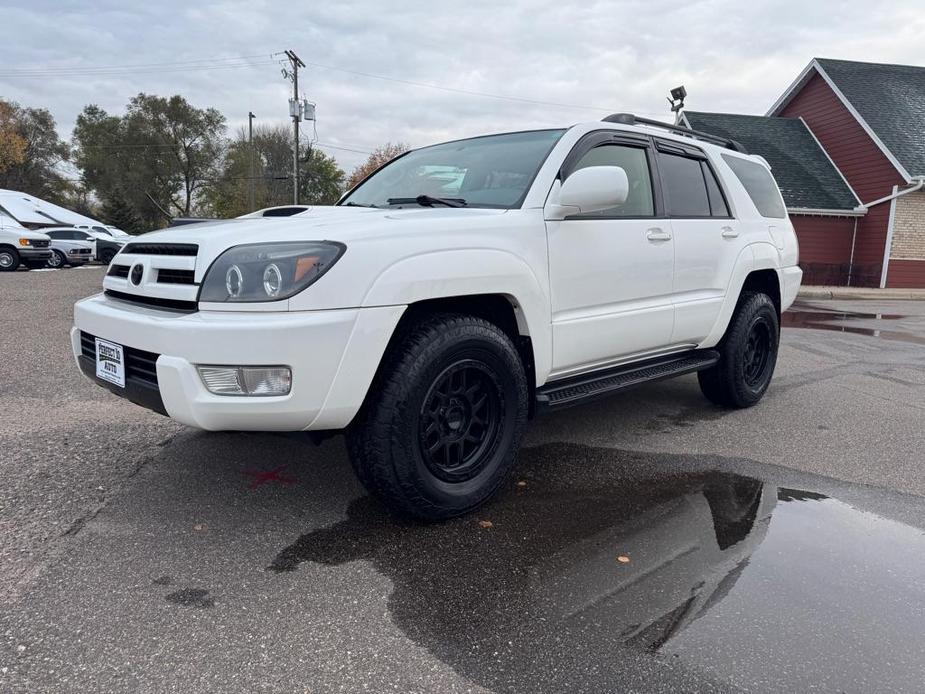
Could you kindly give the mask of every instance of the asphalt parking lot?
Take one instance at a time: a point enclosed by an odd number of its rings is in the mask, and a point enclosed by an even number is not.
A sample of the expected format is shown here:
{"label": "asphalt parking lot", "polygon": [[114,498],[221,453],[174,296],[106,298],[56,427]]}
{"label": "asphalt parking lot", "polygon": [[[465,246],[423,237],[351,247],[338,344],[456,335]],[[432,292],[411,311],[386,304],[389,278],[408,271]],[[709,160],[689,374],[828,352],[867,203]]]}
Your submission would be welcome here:
{"label": "asphalt parking lot", "polygon": [[925,666],[925,302],[812,301],[785,317],[780,360],[771,390],[759,406],[747,411],[718,411],[701,397],[694,376],[654,385],[533,422],[515,476],[497,500],[472,517],[430,527],[395,522],[365,495],[349,468],[341,438],[316,447],[278,436],[195,432],[115,398],[77,374],[68,343],[72,302],[100,287],[102,269],[0,274],[0,357],[0,692],[141,691],[469,692],[474,691],[921,691]]}

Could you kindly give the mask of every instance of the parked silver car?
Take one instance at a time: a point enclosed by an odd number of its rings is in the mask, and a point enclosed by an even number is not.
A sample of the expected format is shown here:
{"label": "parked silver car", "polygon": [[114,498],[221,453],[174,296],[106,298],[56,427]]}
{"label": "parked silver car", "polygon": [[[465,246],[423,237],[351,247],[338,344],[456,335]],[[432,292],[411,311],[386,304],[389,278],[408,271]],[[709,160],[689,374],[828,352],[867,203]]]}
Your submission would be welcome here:
{"label": "parked silver car", "polygon": [[50,246],[52,254],[47,263],[50,268],[61,268],[69,265],[73,267],[83,265],[93,260],[96,252],[96,239],[79,229],[67,228],[50,228],[43,231],[51,238]]}

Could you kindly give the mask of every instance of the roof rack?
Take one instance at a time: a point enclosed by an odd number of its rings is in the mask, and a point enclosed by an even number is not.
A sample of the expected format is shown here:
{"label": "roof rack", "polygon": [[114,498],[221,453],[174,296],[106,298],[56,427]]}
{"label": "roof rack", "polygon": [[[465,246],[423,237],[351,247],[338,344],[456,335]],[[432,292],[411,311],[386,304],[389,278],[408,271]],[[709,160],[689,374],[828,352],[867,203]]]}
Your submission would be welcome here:
{"label": "roof rack", "polygon": [[644,125],[661,128],[671,132],[695,138],[707,142],[714,143],[744,154],[749,154],[744,146],[734,140],[705,132],[694,130],[684,126],[670,124],[651,119],[638,117],[630,113],[616,113],[601,119],[605,122],[627,125]]}

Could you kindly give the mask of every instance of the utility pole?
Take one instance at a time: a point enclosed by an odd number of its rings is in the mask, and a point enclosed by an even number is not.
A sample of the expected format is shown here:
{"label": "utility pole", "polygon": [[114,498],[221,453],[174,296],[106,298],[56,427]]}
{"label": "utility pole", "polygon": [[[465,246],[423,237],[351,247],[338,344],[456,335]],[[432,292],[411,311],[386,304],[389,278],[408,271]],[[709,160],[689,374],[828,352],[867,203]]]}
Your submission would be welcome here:
{"label": "utility pole", "polygon": [[306,66],[297,55],[291,50],[286,50],[285,54],[289,60],[292,68],[293,97],[290,103],[290,111],[293,121],[294,142],[293,155],[293,204],[299,205],[299,189],[300,185],[299,164],[299,123],[301,119],[301,105],[299,100],[298,81],[298,68]]}
{"label": "utility pole", "polygon": [[256,208],[255,193],[255,180],[256,176],[255,169],[255,154],[253,140],[253,120],[256,116],[250,110],[248,115],[249,123],[248,135],[249,139],[250,174],[249,189],[249,212],[253,212]]}

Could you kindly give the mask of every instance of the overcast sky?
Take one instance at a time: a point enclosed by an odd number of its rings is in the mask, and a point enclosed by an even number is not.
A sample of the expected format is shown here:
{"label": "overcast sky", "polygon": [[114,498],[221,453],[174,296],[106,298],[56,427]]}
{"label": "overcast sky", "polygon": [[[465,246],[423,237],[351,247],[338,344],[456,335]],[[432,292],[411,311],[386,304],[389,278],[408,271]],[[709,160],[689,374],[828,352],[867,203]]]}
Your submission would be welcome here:
{"label": "overcast sky", "polygon": [[[686,85],[689,109],[763,114],[813,56],[921,65],[925,17],[919,2],[882,2],[874,9],[870,2],[750,1],[677,2],[661,0],[622,2],[491,0],[388,2],[384,0],[281,2],[231,2],[101,0],[94,2],[0,0],[0,97],[29,106],[50,108],[67,140],[77,114],[89,102],[120,114],[129,98],[141,91],[160,95],[181,94],[196,106],[219,108],[232,130],[244,124],[251,109],[261,123],[286,122],[290,85],[280,73],[278,50],[293,49],[308,65],[299,78],[304,95],[317,104],[317,141],[349,171],[367,152],[388,141],[404,141],[413,146],[493,131],[568,124],[624,110],[669,119],[665,98],[669,87]],[[439,89],[376,78],[371,75],[443,87]],[[461,92],[480,92],[524,101],[494,98]]]}

